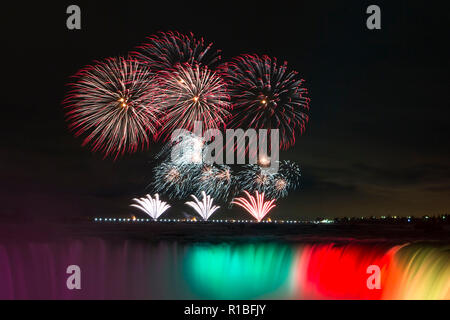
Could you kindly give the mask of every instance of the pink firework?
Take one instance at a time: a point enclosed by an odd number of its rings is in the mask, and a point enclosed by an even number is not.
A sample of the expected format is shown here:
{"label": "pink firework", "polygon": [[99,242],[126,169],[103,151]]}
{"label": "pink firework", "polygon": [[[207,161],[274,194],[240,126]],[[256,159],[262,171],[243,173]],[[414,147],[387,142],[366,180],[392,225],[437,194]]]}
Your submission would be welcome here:
{"label": "pink firework", "polygon": [[249,55],[242,55],[221,67],[222,74],[227,81],[233,108],[233,117],[229,124],[230,128],[257,129],[279,129],[281,148],[286,149],[294,145],[297,132],[303,133],[309,118],[308,113],[310,100],[307,96],[308,92],[303,86],[303,80],[297,78],[297,72],[288,70],[286,62],[279,66],[276,59],[272,59],[267,56]]}
{"label": "pink firework", "polygon": [[154,135],[159,124],[160,110],[154,105],[154,98],[157,86],[154,77],[148,68],[135,60],[120,58],[110,58],[102,62],[97,62],[92,66],[88,66],[79,71],[74,77],[76,81],[70,85],[71,90],[64,101],[67,110],[66,117],[70,128],[76,136],[84,136],[83,146],[90,145],[93,151],[103,153],[105,157],[113,154],[115,158],[125,153],[133,153],[141,149],[147,148],[149,144],[149,135]]}
{"label": "pink firework", "polygon": [[175,129],[180,129],[193,130],[195,121],[201,121],[205,130],[224,127],[230,115],[229,111],[231,107],[225,83],[221,76],[205,67],[196,66],[192,66],[188,64],[183,64],[174,69],[162,71],[158,73],[158,80],[160,89],[159,104],[166,115],[162,118],[163,126],[162,133],[168,138]]}
{"label": "pink firework", "polygon": [[231,202],[243,208],[255,218],[259,223],[269,212],[269,211],[275,207],[275,199],[268,201],[264,201],[264,193],[255,192],[256,197],[254,197],[244,190],[244,192],[249,200],[242,197],[236,198]]}
{"label": "pink firework", "polygon": [[166,70],[177,66],[180,64],[188,63],[192,65],[199,64],[211,67],[215,65],[221,59],[219,50],[212,49],[212,43],[206,43],[203,38],[197,39],[192,33],[186,34],[182,34],[178,32],[161,32],[156,35],[151,36],[147,38],[147,43],[139,47],[133,54],[137,59],[149,65],[153,71]]}

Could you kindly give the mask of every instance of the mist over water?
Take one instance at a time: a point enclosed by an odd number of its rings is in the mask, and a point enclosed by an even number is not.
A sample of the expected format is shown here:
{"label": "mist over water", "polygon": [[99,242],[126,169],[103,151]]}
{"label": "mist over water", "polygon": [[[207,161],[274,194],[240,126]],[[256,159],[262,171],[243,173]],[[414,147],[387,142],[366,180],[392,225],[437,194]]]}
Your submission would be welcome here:
{"label": "mist over water", "polygon": [[[7,299],[450,299],[450,245],[419,243],[393,245],[385,243],[349,241],[345,242],[299,243],[276,241],[249,241],[215,243],[170,241],[152,242],[133,240],[119,240],[88,237],[79,239],[55,241],[31,241],[0,243],[0,299]],[[69,265],[78,265],[81,269],[81,290],[68,290],[66,284],[69,275],[65,272]],[[381,289],[369,290],[367,286],[367,268],[371,265],[378,265],[381,271]]]}

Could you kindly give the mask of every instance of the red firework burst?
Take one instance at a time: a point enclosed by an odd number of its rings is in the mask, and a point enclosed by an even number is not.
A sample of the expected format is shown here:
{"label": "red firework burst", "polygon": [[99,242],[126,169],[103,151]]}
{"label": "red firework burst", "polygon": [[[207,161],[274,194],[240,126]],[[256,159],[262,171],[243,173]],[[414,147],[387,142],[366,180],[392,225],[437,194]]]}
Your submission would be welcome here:
{"label": "red firework burst", "polygon": [[188,63],[192,65],[198,64],[211,67],[217,64],[221,58],[219,50],[212,49],[212,43],[206,43],[203,38],[197,39],[192,33],[186,34],[182,34],[178,32],[161,32],[156,35],[151,36],[147,38],[147,43],[137,48],[138,52],[133,52],[134,56],[141,61],[149,65],[153,71],[166,70],[177,66],[180,64]]}
{"label": "red firework burst", "polygon": [[254,198],[248,191],[244,191],[245,195],[247,196],[248,200],[243,197],[235,198],[232,202],[232,204],[235,204],[243,208],[255,218],[260,223],[264,217],[275,207],[275,199],[269,201],[265,201],[265,197],[264,193],[260,194],[257,190]]}
{"label": "red firework burst", "polygon": [[158,98],[158,102],[165,114],[163,118],[163,129],[160,131],[168,138],[174,129],[180,129],[193,130],[195,121],[201,121],[205,130],[224,127],[230,115],[229,111],[231,108],[225,82],[220,75],[210,70],[206,67],[194,66],[187,64],[183,64],[174,69],[162,71],[158,73],[158,79],[160,90],[160,94]]}
{"label": "red firework burst", "polygon": [[295,135],[299,130],[302,135],[309,119],[308,113],[310,100],[307,96],[308,92],[306,88],[302,87],[304,80],[297,78],[297,72],[287,70],[287,62],[279,66],[276,59],[272,59],[267,56],[247,55],[242,55],[225,64],[221,68],[222,74],[227,81],[233,109],[233,116],[229,124],[230,128],[257,129],[265,129],[269,131],[273,129],[279,129],[280,137],[280,145],[282,149],[287,149],[295,143]]}
{"label": "red firework burst", "polygon": [[71,89],[64,101],[67,110],[66,117],[70,128],[76,136],[84,136],[83,146],[90,144],[93,151],[103,153],[105,157],[112,155],[116,157],[126,152],[133,153],[140,149],[145,149],[149,143],[149,134],[154,135],[159,124],[158,119],[160,112],[153,102],[156,90],[156,83],[152,74],[149,69],[136,60],[121,58],[110,58],[102,62],[98,62],[94,65],[85,67],[73,77],[77,80],[70,85]]}

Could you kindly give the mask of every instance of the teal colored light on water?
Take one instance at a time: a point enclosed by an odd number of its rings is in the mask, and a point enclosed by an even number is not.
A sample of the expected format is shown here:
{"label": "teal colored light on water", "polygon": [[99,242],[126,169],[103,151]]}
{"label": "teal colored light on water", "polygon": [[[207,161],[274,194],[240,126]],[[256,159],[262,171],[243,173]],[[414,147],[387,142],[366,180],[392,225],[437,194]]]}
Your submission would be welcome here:
{"label": "teal colored light on water", "polygon": [[245,299],[266,298],[286,298],[290,293],[290,278],[291,268],[294,257],[294,252],[288,244],[273,243],[243,244],[225,244],[195,244],[187,250],[183,266],[185,280],[193,294],[200,298],[215,299]]}

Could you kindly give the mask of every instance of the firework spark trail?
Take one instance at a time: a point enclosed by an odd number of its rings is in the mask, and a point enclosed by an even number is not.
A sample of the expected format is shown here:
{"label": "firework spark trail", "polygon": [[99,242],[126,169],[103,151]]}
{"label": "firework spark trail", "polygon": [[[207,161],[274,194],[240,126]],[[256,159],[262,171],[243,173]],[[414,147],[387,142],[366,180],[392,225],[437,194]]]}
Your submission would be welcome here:
{"label": "firework spark trail", "polygon": [[185,63],[192,65],[198,64],[210,67],[214,67],[221,59],[220,50],[216,50],[212,49],[212,43],[206,44],[203,38],[197,39],[192,33],[186,34],[182,34],[178,32],[161,32],[156,35],[151,36],[147,38],[147,43],[139,47],[137,52],[132,53],[137,59],[147,64],[155,71],[167,70]]}
{"label": "firework spark trail", "polygon": [[268,201],[264,201],[264,193],[260,194],[257,190],[255,193],[255,198],[246,191],[244,192],[249,200],[242,197],[236,198],[231,202],[243,208],[255,218],[259,223],[275,206],[275,199]]}
{"label": "firework spark trail", "polygon": [[213,203],[214,199],[213,199],[203,191],[202,192],[202,201],[199,201],[197,197],[195,195],[191,195],[195,202],[191,201],[190,202],[186,202],[186,204],[193,208],[203,219],[205,221],[207,221],[212,214],[220,208],[219,206],[213,206]]}
{"label": "firework spark trail", "polygon": [[158,194],[155,194],[154,198],[151,197],[153,196],[148,195],[145,197],[138,199],[132,199],[138,204],[132,204],[131,206],[139,209],[144,212],[151,217],[156,221],[162,214],[170,208],[169,204],[165,202],[160,200]]}
{"label": "firework spark trail", "polygon": [[220,75],[204,67],[197,66],[192,66],[185,64],[174,69],[161,71],[158,75],[160,94],[158,98],[159,103],[164,111],[165,115],[162,120],[163,124],[161,134],[165,139],[169,138],[172,133],[175,129],[180,129],[193,130],[196,121],[202,121],[205,131],[209,129],[225,127],[227,120],[231,115],[229,111],[231,108],[225,82]]}
{"label": "firework spark trail", "polygon": [[157,89],[155,80],[149,69],[142,66],[138,61],[122,58],[110,58],[102,62],[98,62],[94,65],[86,67],[78,72],[75,76],[76,80],[71,86],[71,90],[63,102],[67,108],[66,117],[70,128],[76,136],[85,136],[82,146],[91,145],[94,152],[101,152],[105,157],[114,154],[115,158],[127,152],[132,153],[149,147],[149,135],[154,135],[159,125],[160,110],[155,105],[153,100]]}
{"label": "firework spark trail", "polygon": [[195,179],[194,185],[194,189],[197,189],[199,194],[200,191],[206,191],[210,195],[216,199],[220,201],[227,201],[230,194],[231,189],[234,184],[234,178],[230,167],[225,165],[204,165],[199,175]]}
{"label": "firework spark trail", "polygon": [[223,76],[229,84],[229,90],[233,107],[233,117],[229,123],[229,127],[234,128],[270,129],[279,129],[280,135],[280,146],[284,149],[291,147],[295,142],[296,130],[303,132],[309,119],[308,113],[310,99],[306,97],[307,89],[302,87],[303,80],[297,79],[297,71],[288,71],[286,62],[282,65],[278,65],[276,59],[272,59],[266,56],[248,55],[242,55],[225,64],[220,68]]}

